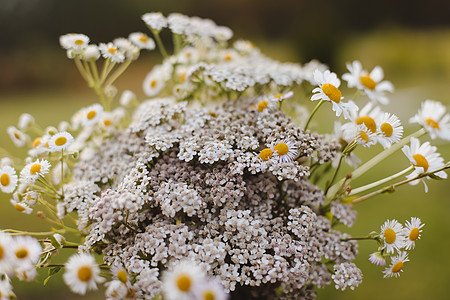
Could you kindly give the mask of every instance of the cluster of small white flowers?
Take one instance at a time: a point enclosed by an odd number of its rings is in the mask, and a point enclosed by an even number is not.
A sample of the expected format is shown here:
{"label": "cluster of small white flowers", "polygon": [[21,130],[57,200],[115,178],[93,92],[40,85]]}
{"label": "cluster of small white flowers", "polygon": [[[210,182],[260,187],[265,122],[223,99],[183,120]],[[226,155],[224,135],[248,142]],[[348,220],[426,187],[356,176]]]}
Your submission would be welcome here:
{"label": "cluster of small white flowers", "polygon": [[336,289],[344,290],[348,287],[353,290],[359,285],[362,281],[363,276],[361,270],[353,263],[344,262],[339,264],[334,265],[334,271],[335,273],[331,276],[335,284]]}

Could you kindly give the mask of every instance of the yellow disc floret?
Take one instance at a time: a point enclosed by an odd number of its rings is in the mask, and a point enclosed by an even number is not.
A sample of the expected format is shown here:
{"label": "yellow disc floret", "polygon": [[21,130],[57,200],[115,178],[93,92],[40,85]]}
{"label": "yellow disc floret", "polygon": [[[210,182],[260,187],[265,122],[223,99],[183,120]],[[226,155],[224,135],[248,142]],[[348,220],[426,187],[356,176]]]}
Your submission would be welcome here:
{"label": "yellow disc floret", "polygon": [[262,100],[264,101],[260,101],[258,104],[258,108],[257,106],[258,112],[260,112],[264,111],[264,109],[266,109],[268,105],[268,100]]}
{"label": "yellow disc floret", "polygon": [[35,138],[32,144],[33,149],[34,148],[38,147],[41,143],[42,139],[41,137],[37,137],[36,140]]}
{"label": "yellow disc floret", "polygon": [[290,148],[286,145],[288,144],[282,143],[277,144],[274,148],[274,149],[278,154],[278,155],[282,156],[280,155],[286,155],[288,153],[289,149]]}
{"label": "yellow disc floret", "polygon": [[109,53],[114,55],[118,50],[118,49],[114,47],[110,47],[109,49],[108,47],[108,51]]}
{"label": "yellow disc floret", "polygon": [[55,141],[55,144],[58,146],[62,146],[66,144],[67,142],[67,138],[63,136],[58,137]]}
{"label": "yellow disc floret", "polygon": [[397,273],[401,271],[404,265],[402,261],[400,261],[396,263],[392,268],[392,273]]}
{"label": "yellow disc floret", "polygon": [[416,162],[415,166],[418,167],[422,167],[424,170],[424,172],[428,172],[427,171],[429,167],[429,164],[425,157],[423,155],[419,154],[415,154],[414,156],[413,154],[413,158]]}
{"label": "yellow disc floret", "polygon": [[356,124],[358,125],[363,124],[373,133],[377,132],[376,131],[376,123],[374,119],[369,116],[359,116],[355,121]]}
{"label": "yellow disc floret", "polygon": [[10,176],[7,174],[5,173],[1,175],[0,180],[1,185],[6,186],[8,186],[10,182]]}
{"label": "yellow disc floret", "polygon": [[151,85],[152,88],[155,88],[157,85],[157,80],[153,79],[155,80],[152,80],[150,85]]}
{"label": "yellow disc floret", "polygon": [[15,252],[16,257],[19,259],[23,259],[27,257],[28,255],[28,250],[24,248],[22,248],[20,249]]}
{"label": "yellow disc floret", "polygon": [[336,103],[339,103],[342,97],[342,94],[338,88],[331,84],[327,83],[321,86],[321,88],[324,94],[332,101]]}
{"label": "yellow disc floret", "polygon": [[117,273],[117,277],[119,280],[120,281],[125,284],[127,283],[127,273],[123,270],[119,270]]}
{"label": "yellow disc floret", "polygon": [[431,127],[435,129],[439,129],[438,130],[440,129],[439,123],[430,118],[429,118],[425,120],[426,124]]}
{"label": "yellow disc floret", "polygon": [[74,41],[74,45],[75,44],[79,46],[84,45],[85,42],[83,41],[84,40],[78,39]]}
{"label": "yellow disc floret", "polygon": [[361,83],[367,88],[370,90],[374,90],[377,84],[376,83],[369,75],[365,75],[367,76],[361,76],[360,79]]}
{"label": "yellow disc floret", "polygon": [[148,36],[144,34],[141,34],[139,38],[140,41],[146,43],[148,40]]}
{"label": "yellow disc floret", "polygon": [[20,212],[26,211],[25,210],[26,208],[22,205],[18,203],[16,203],[15,205],[14,203],[14,208],[15,208]]}
{"label": "yellow disc floret", "polygon": [[92,275],[92,270],[90,266],[83,266],[78,269],[78,273],[77,273],[79,281],[87,282],[91,279],[93,274]]}
{"label": "yellow disc floret", "polygon": [[358,137],[366,143],[370,142],[369,141],[369,137],[367,133],[363,131],[360,131]]}
{"label": "yellow disc floret", "polygon": [[383,133],[386,137],[388,137],[392,136],[393,132],[393,126],[388,123],[385,123],[381,124],[380,128]]}
{"label": "yellow disc floret", "polygon": [[38,163],[33,164],[30,168],[30,174],[35,175],[35,174],[40,172],[41,170],[42,165]]}
{"label": "yellow disc floret", "polygon": [[0,259],[2,259],[4,255],[4,250],[2,246],[0,244]]}
{"label": "yellow disc floret", "polygon": [[265,161],[269,160],[272,156],[273,155],[273,151],[269,148],[266,148],[264,149],[260,152],[259,157],[261,160]]}
{"label": "yellow disc floret", "polygon": [[210,291],[206,291],[203,295],[203,299],[206,300],[215,300],[216,297],[215,297],[214,293]]}
{"label": "yellow disc floret", "polygon": [[96,114],[97,114],[95,110],[92,110],[87,113],[87,119],[89,120],[93,120],[91,119],[95,118]]}
{"label": "yellow disc floret", "polygon": [[386,243],[389,244],[393,244],[395,242],[396,238],[396,234],[394,230],[390,228],[387,228],[384,232],[384,238]]}
{"label": "yellow disc floret", "polygon": [[420,232],[418,228],[413,228],[410,233],[409,236],[409,240],[413,241],[417,240],[417,239],[419,236]]}
{"label": "yellow disc floret", "polygon": [[178,289],[184,292],[188,292],[190,290],[191,286],[191,280],[189,276],[185,275],[182,275],[178,277],[176,282]]}

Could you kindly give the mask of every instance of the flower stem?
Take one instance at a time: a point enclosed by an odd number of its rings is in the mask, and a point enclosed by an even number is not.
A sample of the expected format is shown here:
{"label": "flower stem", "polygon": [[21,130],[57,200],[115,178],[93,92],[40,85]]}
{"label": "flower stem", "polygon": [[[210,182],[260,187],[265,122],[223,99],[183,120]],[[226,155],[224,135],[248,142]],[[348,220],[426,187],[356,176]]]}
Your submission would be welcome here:
{"label": "flower stem", "polygon": [[367,190],[378,186],[389,181],[398,177],[408,172],[413,170],[414,167],[413,166],[409,166],[409,167],[395,174],[377,181],[360,187],[352,190],[350,194],[351,195],[357,194],[363,192]]}
{"label": "flower stem", "polygon": [[311,113],[311,114],[305,126],[304,130],[306,131],[312,118],[320,107],[320,106],[326,101],[322,99],[316,106]]}
{"label": "flower stem", "polygon": [[153,34],[156,42],[161,53],[164,59],[168,57],[169,56],[162,41],[160,37],[159,32],[158,30],[155,30],[150,27],[149,27]]}

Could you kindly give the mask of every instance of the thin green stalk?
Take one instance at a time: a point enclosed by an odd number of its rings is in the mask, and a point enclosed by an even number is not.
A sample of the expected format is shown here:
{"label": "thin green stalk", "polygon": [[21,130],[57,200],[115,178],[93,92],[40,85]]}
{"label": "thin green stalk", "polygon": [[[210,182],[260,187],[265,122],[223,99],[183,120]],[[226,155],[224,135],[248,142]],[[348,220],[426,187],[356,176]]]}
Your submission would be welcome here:
{"label": "thin green stalk", "polygon": [[164,44],[163,44],[159,34],[159,31],[155,30],[150,27],[149,27],[153,34],[156,42],[161,53],[164,59],[169,57],[169,56],[165,48]]}
{"label": "thin green stalk", "polygon": [[129,59],[118,68],[109,78],[104,85],[105,87],[105,88],[113,84],[113,83],[128,67],[131,63],[132,61],[133,60]]}
{"label": "thin green stalk", "polygon": [[326,195],[329,189],[333,184],[336,178],[342,163],[343,159],[345,158],[346,154],[342,153],[335,171],[333,177],[327,186],[324,192],[325,196]]}
{"label": "thin green stalk", "polygon": [[96,83],[97,83],[101,80],[100,79],[97,66],[96,61],[94,59],[90,59],[89,62],[91,66],[93,76]]}
{"label": "thin green stalk", "polygon": [[74,60],[75,64],[81,75],[90,86],[92,82],[92,80],[87,72],[84,68],[81,62],[79,57],[75,57]]}
{"label": "thin green stalk", "polygon": [[311,114],[308,120],[307,121],[307,122],[304,129],[306,131],[308,127],[310,122],[311,122],[312,118],[320,107],[320,106],[326,101],[322,99],[316,106],[311,113]]}
{"label": "thin green stalk", "polygon": [[409,166],[409,167],[395,174],[377,181],[360,187],[352,190],[350,194],[350,195],[354,195],[360,193],[378,186],[384,183],[385,183],[413,170],[414,167],[413,166]]}

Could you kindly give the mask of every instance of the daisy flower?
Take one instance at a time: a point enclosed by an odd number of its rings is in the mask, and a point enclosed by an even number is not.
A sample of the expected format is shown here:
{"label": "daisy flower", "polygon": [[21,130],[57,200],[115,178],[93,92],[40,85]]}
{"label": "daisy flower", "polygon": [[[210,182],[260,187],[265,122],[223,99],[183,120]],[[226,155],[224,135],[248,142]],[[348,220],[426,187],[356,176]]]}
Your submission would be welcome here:
{"label": "daisy flower", "polygon": [[148,73],[143,82],[143,87],[144,93],[148,96],[154,96],[158,94],[165,86],[165,79],[167,79],[166,69],[161,66],[153,68],[153,70],[149,73]]}
{"label": "daisy flower", "polygon": [[384,242],[384,247],[387,253],[394,253],[394,249],[398,251],[405,246],[405,239],[406,237],[403,230],[403,226],[399,222],[395,220],[388,220],[382,225],[381,230],[380,236]]}
{"label": "daisy flower", "polygon": [[407,236],[405,249],[408,250],[414,249],[415,245],[415,241],[420,238],[420,233],[422,232],[421,228],[426,224],[422,224],[420,219],[415,217],[411,217],[411,222],[407,221],[406,222],[404,229],[405,235]]}
{"label": "daisy flower", "polygon": [[376,265],[381,266],[385,266],[386,264],[386,260],[382,254],[380,253],[382,252],[375,252],[371,254],[370,253],[369,260],[370,262]]}
{"label": "daisy flower", "polygon": [[0,168],[0,188],[2,192],[7,193],[12,193],[15,189],[17,187],[18,179],[15,169],[10,166],[4,166]]}
{"label": "daisy flower", "polygon": [[421,108],[416,115],[411,118],[409,122],[417,123],[424,127],[428,132],[432,139],[439,138],[447,140],[450,140],[450,114],[446,113],[446,107],[438,101],[426,100],[421,104]]}
{"label": "daisy flower", "polygon": [[273,147],[273,159],[278,162],[281,163],[285,163],[290,162],[294,160],[298,154],[298,149],[297,144],[291,141],[284,139],[283,139]]}
{"label": "daisy flower", "polygon": [[133,43],[129,40],[125,38],[117,38],[113,40],[113,44],[120,50],[118,51],[122,53],[126,56],[124,57],[128,59],[134,60],[138,58],[140,53],[140,48]]}
{"label": "daisy flower", "polygon": [[83,295],[85,294],[87,290],[97,290],[97,283],[102,283],[105,279],[100,276],[100,269],[92,255],[84,253],[79,253],[81,254],[76,254],[70,257],[68,261],[65,265],[66,270],[63,276],[65,282],[71,290],[72,292]]}
{"label": "daisy flower", "polygon": [[10,200],[10,202],[14,208],[18,210],[19,212],[27,214],[31,214],[32,210],[33,211],[31,207],[25,202],[20,201],[20,200],[17,194],[14,194],[13,199]]}
{"label": "daisy flower", "polygon": [[15,270],[15,272],[17,276],[18,279],[22,281],[26,281],[30,282],[35,280],[37,276],[37,271],[35,267],[33,266],[26,268],[19,268]]}
{"label": "daisy flower", "polygon": [[193,288],[200,282],[205,279],[205,274],[203,270],[199,266],[199,265],[192,262],[180,262],[173,268],[163,273],[162,280],[162,289],[166,299],[169,300],[190,300],[192,297]]}
{"label": "daisy flower", "polygon": [[11,264],[12,262],[12,258],[11,245],[13,240],[11,236],[4,233],[0,231],[0,273],[10,273],[10,272],[12,268]]}
{"label": "daisy flower", "polygon": [[[268,109],[273,109],[277,106],[273,105],[276,103],[274,101],[270,100],[260,100],[256,106],[257,112],[263,112],[265,109],[270,108]],[[255,105],[252,105],[252,108],[255,107]]]}
{"label": "daisy flower", "polygon": [[51,152],[59,152],[66,149],[72,143],[74,139],[72,135],[69,133],[65,131],[54,134],[51,138],[48,143]]}
{"label": "daisy flower", "polygon": [[12,263],[16,268],[21,269],[29,269],[37,263],[42,252],[42,248],[40,244],[36,239],[29,236],[18,236],[13,239],[11,246],[10,244],[12,255]]}
{"label": "daisy flower", "polygon": [[145,34],[140,32],[134,32],[136,33],[131,33],[129,36],[129,40],[134,44],[140,48],[142,49],[146,49],[151,50],[155,49],[155,43],[152,38],[151,38]]}
{"label": "daisy flower", "polygon": [[403,251],[402,251],[396,256],[392,257],[391,261],[391,265],[385,269],[383,278],[390,277],[399,277],[401,272],[403,271],[403,267],[405,262],[409,261],[407,252]]}
{"label": "daisy flower", "polygon": [[87,47],[82,50],[83,59],[86,60],[94,60],[94,61],[99,59],[101,55],[98,46],[94,45],[88,45]]}
{"label": "daisy flower", "polygon": [[351,72],[349,73],[343,74],[342,78],[347,81],[349,87],[355,87],[359,89],[364,91],[367,96],[373,101],[379,102],[384,105],[388,104],[389,102],[388,98],[385,96],[385,92],[393,92],[394,88],[391,82],[387,81],[382,81],[384,75],[383,71],[381,67],[377,66],[369,73],[362,69],[362,65],[359,61],[355,61],[351,64],[347,64],[347,69]]}
{"label": "daisy flower", "polygon": [[351,101],[346,103],[342,102],[343,97],[341,91],[339,90],[340,82],[336,74],[327,70],[323,72],[316,70],[314,72],[314,78],[319,87],[315,88],[312,92],[315,93],[311,98],[312,101],[318,100],[320,99],[332,102],[332,109],[336,112],[336,116],[344,115],[344,118],[349,119],[351,111],[355,111],[359,108]]}
{"label": "daisy flower", "polygon": [[355,133],[355,125],[359,125],[364,124],[371,133],[375,133],[377,130],[377,121],[380,117],[382,113],[379,107],[374,105],[369,102],[362,109],[358,111],[351,111],[351,117],[349,118],[353,121],[342,125],[342,130],[345,132],[343,133],[347,140],[353,140]]}
{"label": "daisy flower", "polygon": [[393,143],[397,143],[402,137],[403,133],[403,127],[399,119],[395,114],[385,113],[380,120],[379,124],[379,131],[377,137],[378,142],[382,145],[385,149],[390,147]]}
{"label": "daisy flower", "polygon": [[94,104],[90,106],[82,109],[80,117],[81,117],[81,121],[82,125],[86,127],[89,126],[96,124],[100,119],[103,113],[103,106],[99,104]]}
{"label": "daisy flower", "polygon": [[[431,146],[429,142],[426,142],[421,145],[417,138],[412,137],[410,141],[410,146],[406,145],[402,148],[403,152],[411,162],[415,169],[411,174],[407,176],[408,180],[414,178],[420,174],[432,172],[445,166],[444,161],[440,154],[436,152],[437,148],[433,146]],[[433,174],[443,179],[447,178],[447,175],[445,171],[440,171]],[[410,181],[410,184],[414,185],[421,181],[425,184],[425,190],[427,193],[428,188],[423,179]]]}
{"label": "daisy flower", "polygon": [[144,21],[147,26],[154,30],[159,31],[166,27],[167,25],[167,20],[163,15],[161,12],[153,12],[151,13],[147,13],[142,16],[142,20]]}
{"label": "daisy flower", "polygon": [[375,133],[368,129],[364,123],[355,126],[354,129],[353,136],[357,143],[364,146],[365,147],[369,147],[377,142]]}
{"label": "daisy flower", "polygon": [[126,299],[128,292],[128,287],[120,281],[118,280],[113,280],[105,284],[106,288],[105,295],[109,300],[115,299],[119,300]]}
{"label": "daisy flower", "polygon": [[113,276],[113,278],[118,280],[124,284],[127,284],[129,281],[128,275],[124,268],[122,266],[118,266],[114,265],[111,268],[111,273]]}
{"label": "daisy flower", "polygon": [[271,159],[274,153],[273,154],[273,149],[269,148],[264,148],[266,149],[261,150],[258,156],[261,161],[266,162]]}
{"label": "daisy flower", "polygon": [[51,137],[51,136],[47,134],[43,136],[35,138],[32,143],[32,149],[29,150],[28,153],[31,157],[36,157],[42,154],[47,153],[50,151],[49,145],[48,143]]}
{"label": "daisy flower", "polygon": [[270,100],[277,102],[282,101],[286,99],[291,98],[293,96],[293,92],[291,91],[285,94],[282,93],[275,96],[272,96],[274,97]]}
{"label": "daisy flower", "polygon": [[16,147],[24,147],[28,139],[28,136],[21,131],[17,129],[17,128],[13,126],[9,126],[7,129],[7,132]]}
{"label": "daisy flower", "polygon": [[105,44],[106,43],[102,43],[99,45],[99,49],[105,59],[110,59],[112,62],[121,63],[125,60],[125,56],[123,52],[119,50],[119,48],[115,45],[113,43],[109,43]]}
{"label": "daisy flower", "polygon": [[0,280],[0,299],[3,300],[15,299],[16,298],[15,295],[12,290],[12,286],[8,278],[7,278],[3,280]]}
{"label": "daisy flower", "polygon": [[43,176],[48,173],[51,166],[49,162],[43,159],[39,160],[39,159],[26,165],[22,170],[20,174],[21,183],[22,182],[33,184],[37,180],[39,176]]}
{"label": "daisy flower", "polygon": [[209,281],[202,282],[196,286],[194,288],[194,299],[199,300],[226,300],[229,298],[229,294],[225,292],[224,288],[223,287],[220,283],[215,280],[207,280]]}
{"label": "daisy flower", "polygon": [[59,40],[61,45],[64,49],[69,50],[79,51],[81,50],[88,45],[89,41],[89,37],[83,34],[80,34],[72,33],[70,34],[62,35]]}

